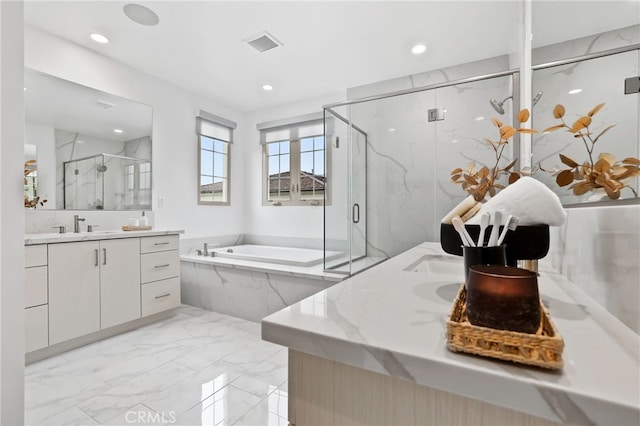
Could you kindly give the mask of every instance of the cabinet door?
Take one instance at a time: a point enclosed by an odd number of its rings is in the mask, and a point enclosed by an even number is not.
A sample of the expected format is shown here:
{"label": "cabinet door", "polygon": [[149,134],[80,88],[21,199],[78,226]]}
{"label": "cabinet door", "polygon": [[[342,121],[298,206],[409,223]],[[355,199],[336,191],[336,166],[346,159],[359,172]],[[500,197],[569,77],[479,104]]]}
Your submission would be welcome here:
{"label": "cabinet door", "polygon": [[25,309],[25,352],[29,352],[49,346],[48,345],[48,305],[43,305]]}
{"label": "cabinet door", "polygon": [[83,335],[100,330],[100,291],[98,254],[99,256],[99,242],[83,242],[52,244],[48,244],[49,266],[49,344],[51,345]]}
{"label": "cabinet door", "polygon": [[100,242],[100,285],[101,307],[101,328],[103,329],[133,320],[141,317],[140,292],[140,238],[128,238],[126,239],[104,240]]}

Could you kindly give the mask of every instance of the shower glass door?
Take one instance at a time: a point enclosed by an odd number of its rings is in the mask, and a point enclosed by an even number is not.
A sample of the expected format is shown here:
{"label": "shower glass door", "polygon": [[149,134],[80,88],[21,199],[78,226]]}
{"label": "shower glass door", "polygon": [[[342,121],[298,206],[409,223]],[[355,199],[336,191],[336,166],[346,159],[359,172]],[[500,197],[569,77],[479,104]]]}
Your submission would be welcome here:
{"label": "shower glass door", "polygon": [[325,139],[330,152],[327,158],[327,168],[331,173],[325,194],[324,220],[325,254],[325,270],[349,275],[355,272],[354,262],[366,257],[367,239],[366,212],[366,133],[350,122],[350,106],[325,109]]}

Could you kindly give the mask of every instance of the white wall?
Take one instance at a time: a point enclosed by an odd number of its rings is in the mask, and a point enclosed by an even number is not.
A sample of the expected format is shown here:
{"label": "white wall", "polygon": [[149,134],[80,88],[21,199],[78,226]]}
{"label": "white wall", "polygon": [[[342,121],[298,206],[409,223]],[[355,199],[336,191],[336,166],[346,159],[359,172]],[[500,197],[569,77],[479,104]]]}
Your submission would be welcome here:
{"label": "white wall", "polygon": [[[150,105],[153,109],[153,199],[155,228],[184,229],[187,237],[241,233],[243,225],[244,200],[243,193],[245,186],[243,153],[245,141],[242,135],[243,114],[147,74],[136,70],[97,53],[31,27],[25,27],[25,66],[61,78]],[[195,133],[195,117],[201,109],[239,123],[232,152],[231,206],[197,206],[197,141]],[[32,221],[53,216],[33,211],[27,218],[29,229]],[[57,219],[71,223],[72,211],[56,215]],[[109,212],[98,212],[108,221]],[[164,207],[158,207],[159,201],[163,201]]]}
{"label": "white wall", "polygon": [[0,194],[2,206],[0,210],[0,425],[23,425],[24,411],[24,261],[23,230],[24,218],[22,172],[24,159],[23,29],[23,1],[4,2],[0,3]]}
{"label": "white wall", "polygon": [[[262,149],[256,124],[281,119],[322,111],[323,105],[344,100],[345,93],[337,93],[318,98],[284,105],[277,107],[257,111],[247,114],[243,135],[246,147],[244,168],[245,174],[245,189],[244,233],[249,234],[282,237],[315,238],[319,239],[323,238],[323,206],[262,206]],[[234,180],[239,174],[234,174]]]}

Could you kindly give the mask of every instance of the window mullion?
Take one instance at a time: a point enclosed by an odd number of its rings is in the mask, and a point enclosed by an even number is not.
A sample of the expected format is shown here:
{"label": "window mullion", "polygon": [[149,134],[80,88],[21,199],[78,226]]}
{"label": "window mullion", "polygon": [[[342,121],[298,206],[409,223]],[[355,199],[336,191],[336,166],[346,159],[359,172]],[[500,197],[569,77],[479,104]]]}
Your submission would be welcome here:
{"label": "window mullion", "polygon": [[292,194],[291,200],[293,204],[300,204],[300,172],[301,168],[300,159],[300,140],[292,140],[290,149],[291,155],[290,154],[291,185],[296,187],[296,192]]}

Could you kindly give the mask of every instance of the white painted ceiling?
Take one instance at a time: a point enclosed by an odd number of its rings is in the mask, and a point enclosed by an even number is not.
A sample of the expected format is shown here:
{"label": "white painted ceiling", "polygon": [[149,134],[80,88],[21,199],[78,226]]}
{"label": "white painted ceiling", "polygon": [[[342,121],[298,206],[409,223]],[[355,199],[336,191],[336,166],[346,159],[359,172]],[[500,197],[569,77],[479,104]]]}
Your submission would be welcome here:
{"label": "white painted ceiling", "polygon": [[[261,1],[27,1],[25,5],[25,23],[61,37],[243,112],[252,111],[290,102],[343,92],[346,88],[509,53],[516,51],[519,20],[517,1],[366,1],[293,1],[283,2]],[[640,23],[640,1],[550,1],[534,0],[534,45],[539,46]],[[152,8],[161,20],[157,26],[149,27],[132,22],[123,13],[123,5],[133,2]],[[266,29],[285,45],[261,54],[242,41],[248,37]],[[91,32],[101,32],[111,40],[108,45],[99,45],[89,39]],[[419,42],[427,44],[427,52],[419,56],[410,54],[410,47]],[[261,87],[268,82],[276,89],[266,93]]]}

